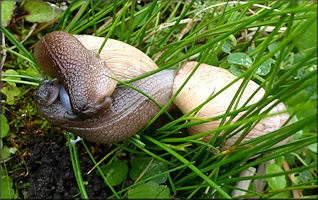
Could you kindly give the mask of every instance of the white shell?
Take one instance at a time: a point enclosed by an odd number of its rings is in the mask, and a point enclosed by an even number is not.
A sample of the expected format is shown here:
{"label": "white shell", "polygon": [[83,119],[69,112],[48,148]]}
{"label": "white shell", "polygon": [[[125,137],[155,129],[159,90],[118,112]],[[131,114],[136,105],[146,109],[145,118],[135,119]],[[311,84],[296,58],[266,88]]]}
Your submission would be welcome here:
{"label": "white shell", "polygon": [[[123,81],[126,81],[138,76],[154,70],[159,68],[158,67],[155,62],[144,53],[136,48],[123,42],[109,38],[106,43],[100,54],[99,53],[100,57],[105,63],[113,72],[117,78]],[[98,51],[105,38],[89,35],[74,35],[87,49],[91,50],[98,55]]]}
{"label": "white shell", "polygon": [[[212,66],[205,64],[201,64],[174,101],[174,104],[185,114],[189,112],[204,102],[209,97],[217,92],[227,85],[237,77],[235,76],[225,69]],[[239,80],[206,104],[193,116],[205,119],[221,115],[225,113],[229,105],[243,80]],[[258,123],[242,141],[246,141],[251,139],[276,130],[280,128],[282,124],[286,121],[289,115],[276,115],[274,116],[265,118]],[[183,64],[179,70],[175,79],[173,91],[175,93],[181,86],[197,64],[197,62],[188,62]],[[191,135],[218,128],[221,121],[221,119],[209,122],[187,128]],[[250,80],[238,104],[238,108],[241,108],[247,99],[258,89],[259,85]],[[263,89],[260,89],[247,105],[250,105],[258,102],[265,93]],[[229,147],[239,138],[240,134],[236,134],[225,142],[225,148]],[[270,113],[275,113],[278,109],[282,110],[286,109],[282,103],[272,109]],[[233,122],[241,116],[245,112],[241,112],[234,118]],[[203,139],[206,141],[212,137],[212,135]]]}

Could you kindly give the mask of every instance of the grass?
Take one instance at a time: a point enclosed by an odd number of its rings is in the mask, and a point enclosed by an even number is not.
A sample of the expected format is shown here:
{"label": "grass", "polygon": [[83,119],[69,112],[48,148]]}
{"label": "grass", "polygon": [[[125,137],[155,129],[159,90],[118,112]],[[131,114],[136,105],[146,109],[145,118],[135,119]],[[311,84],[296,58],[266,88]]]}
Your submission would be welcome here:
{"label": "grass", "polygon": [[[107,38],[117,39],[139,48],[157,63],[159,69],[137,78],[138,79],[164,69],[177,69],[184,61],[193,60],[227,69],[236,74],[237,78],[231,84],[240,79],[244,80],[227,110],[223,115],[210,119],[190,121],[203,104],[192,111],[174,119],[170,119],[168,123],[154,130],[152,124],[173,101],[177,93],[171,99],[149,123],[146,127],[130,140],[113,145],[107,150],[105,160],[96,167],[109,187],[110,198],[135,198],[139,187],[146,188],[152,181],[157,184],[152,192],[162,198],[168,197],[181,198],[231,198],[233,189],[243,190],[247,193],[236,198],[256,197],[269,198],[313,197],[317,183],[316,158],[317,130],[316,126],[317,78],[316,70],[317,56],[316,42],[313,42],[317,16],[316,12],[317,6],[314,1],[258,1],[238,2],[210,1],[202,3],[197,1],[185,2],[155,1],[147,3],[138,3],[134,1],[116,1],[112,2],[90,1],[72,1],[64,12],[59,15],[56,21],[39,24],[30,38],[21,44],[17,38],[23,37],[23,32],[30,31],[31,23],[22,20],[23,27],[15,33],[8,27],[1,26],[1,30],[5,36],[7,42],[1,46],[8,52],[1,77],[5,88],[22,91],[17,95],[1,92],[7,96],[13,95],[14,102],[8,102],[8,98],[3,98],[2,115],[7,117],[10,130],[7,135],[2,137],[2,148],[11,147],[10,138],[16,139],[20,137],[14,130],[27,129],[9,114],[18,113],[20,102],[33,101],[31,92],[42,79],[42,71],[35,63],[32,53],[32,47],[40,37],[53,30],[62,30],[75,34],[90,34]],[[278,104],[275,98],[285,103],[288,108],[291,123],[273,132],[243,143],[238,142],[229,149],[219,149],[219,145],[240,131],[247,134],[254,123],[264,118],[269,110],[260,112],[268,103]],[[130,173],[136,170],[131,166],[135,157],[146,159],[145,166],[141,171],[139,179],[135,179],[132,185],[125,184],[127,173],[120,185],[112,185],[111,178],[114,174],[103,171],[103,167],[119,160],[118,155],[123,152],[129,155],[128,164]],[[253,80],[266,90],[264,97],[256,104],[231,111],[235,108],[249,80]],[[87,173],[80,171],[77,148],[85,148],[91,154],[84,141],[76,145],[69,145],[70,154],[82,198],[89,198],[81,174]],[[216,119],[223,119],[219,127],[193,136],[187,135],[186,127]],[[257,167],[272,161],[276,170],[244,177],[241,173],[251,167]],[[254,60],[252,66],[236,65],[229,62],[228,56],[237,53],[243,53]],[[225,120],[227,116],[234,116],[242,110],[247,111],[238,121],[231,123]],[[237,188],[234,184],[244,180],[252,180],[252,184],[246,189]],[[52,126],[42,119],[36,123],[42,124],[41,129],[49,135]],[[261,191],[257,191],[255,180],[265,179],[267,184]],[[292,135],[293,140],[286,144],[279,146],[273,146]],[[201,137],[216,133],[208,143],[200,141]],[[35,108],[29,116],[31,120],[39,118]],[[222,90],[212,95],[205,103],[221,94]],[[259,73],[258,68],[269,71],[266,75]],[[5,73],[9,69],[16,70],[17,74]],[[6,162],[2,162],[3,167],[7,169]],[[220,132],[224,132],[223,137],[218,137]],[[91,156],[94,163],[98,162]],[[282,187],[276,187],[275,182]],[[164,180],[158,181],[159,176]]]}

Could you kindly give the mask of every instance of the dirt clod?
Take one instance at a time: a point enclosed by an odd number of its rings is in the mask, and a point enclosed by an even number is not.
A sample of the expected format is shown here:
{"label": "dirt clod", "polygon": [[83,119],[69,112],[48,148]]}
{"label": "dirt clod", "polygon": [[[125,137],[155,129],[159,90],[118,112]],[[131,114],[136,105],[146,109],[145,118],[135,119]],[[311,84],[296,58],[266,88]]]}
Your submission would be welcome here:
{"label": "dirt clod", "polygon": [[[30,173],[24,178],[20,178],[18,183],[21,187],[22,184],[27,184],[26,191],[26,197],[29,199],[69,199],[81,197],[74,174],[70,157],[67,147],[65,145],[65,141],[58,143],[53,142],[44,136],[31,137],[27,143],[27,150],[28,154],[25,158],[26,163]],[[105,199],[107,195],[107,189],[103,181],[100,177],[93,173],[89,175],[85,174],[94,166],[87,154],[80,154],[79,156],[83,179],[89,183],[85,187],[90,199],[98,199],[102,198]]]}

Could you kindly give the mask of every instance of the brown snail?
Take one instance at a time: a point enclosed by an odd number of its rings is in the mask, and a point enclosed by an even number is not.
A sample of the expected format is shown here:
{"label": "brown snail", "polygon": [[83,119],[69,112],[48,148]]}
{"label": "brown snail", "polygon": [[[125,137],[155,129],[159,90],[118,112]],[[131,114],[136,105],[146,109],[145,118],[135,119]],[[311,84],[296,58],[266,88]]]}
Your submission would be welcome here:
{"label": "brown snail", "polygon": [[[91,110],[87,113],[76,110],[76,103],[83,105],[90,102],[90,108],[99,108],[101,100],[96,101],[96,97],[102,89],[96,87],[94,74],[102,74],[98,71],[109,70],[106,76],[96,82],[103,81],[107,82],[113,77],[125,81],[158,68],[156,64],[146,55],[139,50],[127,44],[112,39],[108,39],[98,58],[97,51],[105,38],[86,35],[73,35],[59,31],[48,34],[36,45],[35,52],[37,63],[48,72],[56,71],[60,73],[50,73],[66,87],[66,96],[70,96],[71,110],[66,108],[64,101],[57,98],[56,91],[62,91],[56,82],[47,80],[43,81],[35,93],[35,99],[42,115],[53,124],[70,131],[88,140],[103,143],[112,143],[125,140],[141,130],[159,111],[160,107],[147,97],[133,89],[123,86],[117,87],[112,95],[101,92],[103,98],[111,96],[112,102],[109,108],[101,109],[97,111]],[[226,70],[205,64],[201,64],[173,102],[183,113],[187,113],[205,101],[213,92],[217,92],[237,77]],[[197,62],[187,62],[177,70],[164,70],[147,77],[131,83],[135,87],[152,97],[163,107],[179,88],[197,64]],[[219,95],[202,107],[194,116],[202,118],[210,118],[224,113],[240,84],[239,80]],[[275,115],[261,120],[249,133],[245,140],[251,139],[278,129],[287,119],[285,115]],[[64,59],[67,64],[69,56],[61,56],[72,54],[62,50],[81,49],[90,55],[96,55],[84,58],[96,60],[92,63],[100,63],[100,59],[104,62],[94,69],[98,72],[93,72],[81,64],[83,57],[76,58],[77,55],[72,55],[72,62],[79,68],[70,70],[72,76],[68,76],[68,64],[63,65]],[[56,41],[55,36],[60,40],[57,45],[67,45],[63,42],[64,36],[69,40],[75,40],[80,42],[73,42],[69,45],[78,45],[82,47],[62,47],[59,56],[50,54],[55,52],[49,51],[51,40]],[[194,134],[218,127],[219,120],[201,124],[188,128],[190,134]],[[239,108],[259,86],[254,82],[250,80],[239,103]],[[261,88],[248,104],[257,103],[265,92]],[[81,99],[79,94],[85,95],[89,93],[80,91],[84,87],[84,91],[92,89],[95,95],[82,96],[86,103],[78,102],[71,99]],[[285,109],[284,104],[280,104],[270,112]],[[225,146],[230,146],[239,135],[233,138]],[[45,59],[51,59],[45,62],[38,55],[45,55]],[[73,91],[77,91],[76,98],[71,96]],[[79,77],[83,71],[87,73],[84,77]],[[77,81],[78,79],[85,85],[81,86]],[[114,83],[110,84],[109,88],[113,87]],[[92,77],[91,81],[86,78]],[[90,61],[85,60],[84,64]],[[77,74],[77,70],[81,73]]]}

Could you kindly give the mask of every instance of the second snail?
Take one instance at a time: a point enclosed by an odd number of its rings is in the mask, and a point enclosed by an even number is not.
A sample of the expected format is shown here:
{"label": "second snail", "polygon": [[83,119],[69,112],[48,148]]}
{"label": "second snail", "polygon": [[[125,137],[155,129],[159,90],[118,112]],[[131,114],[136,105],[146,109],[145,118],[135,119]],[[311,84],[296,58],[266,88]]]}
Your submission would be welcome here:
{"label": "second snail", "polygon": [[[222,119],[206,120],[218,116],[222,116],[226,111],[242,82],[238,80],[224,91],[221,90],[237,78],[225,69],[191,61],[183,63],[178,70],[164,70],[131,83],[134,88],[121,85],[116,87],[116,80],[126,81],[151,71],[158,69],[157,64],[141,51],[125,43],[113,39],[109,39],[99,55],[98,51],[105,38],[88,35],[72,35],[61,31],[57,31],[48,34],[37,43],[34,52],[37,64],[48,74],[55,78],[51,80],[44,80],[40,85],[35,93],[35,100],[42,115],[51,123],[93,142],[104,143],[113,143],[123,141],[137,133],[161,110],[181,87],[183,87],[172,102],[183,114],[187,114],[204,103],[203,107],[190,116],[208,121],[187,128],[190,135],[197,134],[218,128]],[[275,114],[260,120],[249,132],[243,142],[274,131],[280,128],[288,118],[288,114]],[[247,105],[257,104],[266,92],[250,79],[237,104],[236,110],[244,106],[248,99]],[[282,102],[270,110],[269,114],[280,113],[287,109]],[[241,134],[236,134],[225,142],[225,148],[231,147]],[[239,112],[232,121],[233,124],[245,112]],[[195,71],[187,83],[182,86],[194,69]],[[211,138],[212,134],[202,139],[206,141]],[[222,92],[212,98],[210,97],[220,91]]]}

